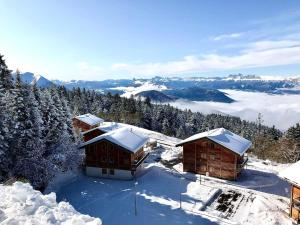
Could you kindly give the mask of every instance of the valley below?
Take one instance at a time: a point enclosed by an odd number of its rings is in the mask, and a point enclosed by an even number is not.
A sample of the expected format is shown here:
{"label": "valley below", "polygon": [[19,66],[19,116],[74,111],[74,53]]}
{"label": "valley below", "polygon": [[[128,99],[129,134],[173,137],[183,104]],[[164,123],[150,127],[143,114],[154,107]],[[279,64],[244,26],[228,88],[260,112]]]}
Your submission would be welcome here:
{"label": "valley below", "polygon": [[225,103],[206,101],[190,101],[181,99],[168,103],[173,106],[182,109],[189,109],[194,112],[200,112],[205,114],[216,113],[233,115],[249,121],[256,121],[259,113],[262,114],[264,124],[270,126],[274,125],[280,129],[283,130],[300,121],[300,95],[294,94],[271,94],[259,92],[251,92],[223,89],[219,91],[227,93],[229,97],[235,100],[233,103]]}

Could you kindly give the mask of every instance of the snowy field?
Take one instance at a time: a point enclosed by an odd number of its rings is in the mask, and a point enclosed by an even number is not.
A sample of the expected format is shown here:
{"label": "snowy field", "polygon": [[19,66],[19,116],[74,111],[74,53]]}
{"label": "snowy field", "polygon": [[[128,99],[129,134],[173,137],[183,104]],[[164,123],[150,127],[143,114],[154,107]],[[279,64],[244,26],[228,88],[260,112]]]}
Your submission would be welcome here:
{"label": "snowy field", "polygon": [[[121,181],[105,179],[98,179],[81,176],[76,180],[63,187],[58,194],[58,200],[65,200],[70,202],[76,209],[82,213],[101,218],[103,224],[112,225],[127,225],[153,224],[157,225],[176,224],[217,224],[222,224],[222,219],[202,215],[200,210],[218,190],[215,188],[203,186],[195,182],[191,182],[182,178],[173,175],[172,172],[163,167],[158,164],[152,164],[146,167],[144,172],[138,176],[136,180],[128,181]],[[180,200],[182,209],[180,207]]]}
{"label": "snowy field", "polygon": [[[122,181],[87,177],[81,174],[73,181],[61,187],[57,194],[58,200],[69,201],[77,211],[95,217],[100,217],[103,223],[108,225],[151,224],[265,224],[269,225],[278,224],[292,224],[288,218],[289,198],[289,185],[285,182],[280,180],[271,166],[265,165],[266,173],[272,173],[273,177],[263,174],[256,175],[253,171],[249,174],[243,174],[242,178],[236,182],[230,182],[214,178],[204,177],[200,177],[193,174],[183,174],[165,166],[160,163],[150,162],[137,177],[136,180],[128,181]],[[254,160],[258,167],[253,166],[251,170],[259,171],[260,161]]]}
{"label": "snowy field", "polygon": [[201,112],[206,114],[213,113],[220,113],[232,115],[237,116],[243,119],[251,121],[256,121],[258,113],[262,113],[264,122],[265,124],[270,126],[274,125],[280,129],[284,130],[295,124],[300,121],[300,95],[295,95],[289,94],[283,95],[279,95],[256,92],[250,92],[231,90],[219,90],[228,94],[228,96],[237,101],[232,103],[202,102],[179,100],[170,103],[171,105],[179,108],[184,109],[188,108],[195,112]]}
{"label": "snowy field", "polygon": [[178,159],[181,153],[180,148],[174,147],[175,143],[181,140],[165,136],[159,133],[123,124],[106,124],[107,129],[111,129],[111,125],[118,127],[128,126],[159,142],[161,140],[158,147],[151,151],[143,169],[138,174],[135,180],[129,181],[112,180],[108,179],[86,177],[83,173],[79,173],[68,182],[60,183],[52,188],[56,191],[58,201],[68,201],[78,212],[101,218],[103,224],[112,225],[157,224],[161,225],[178,224],[262,224],[270,225],[281,224],[291,224],[288,214],[289,204],[289,184],[278,177],[277,173],[288,165],[277,164],[269,161],[262,161],[250,156],[247,166],[237,181],[229,181],[182,172],[182,165]]}

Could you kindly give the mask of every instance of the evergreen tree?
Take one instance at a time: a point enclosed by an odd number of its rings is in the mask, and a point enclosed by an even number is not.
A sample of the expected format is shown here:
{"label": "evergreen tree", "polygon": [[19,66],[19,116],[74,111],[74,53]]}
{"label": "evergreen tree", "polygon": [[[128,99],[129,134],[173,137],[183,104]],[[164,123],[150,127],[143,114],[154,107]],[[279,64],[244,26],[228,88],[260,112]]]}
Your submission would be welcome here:
{"label": "evergreen tree", "polygon": [[8,69],[6,65],[2,55],[0,53],[0,179],[9,172],[9,167],[10,161],[8,156],[9,154],[9,146],[11,139],[11,134],[10,130],[11,126],[7,104],[9,100],[10,93],[9,93],[13,86],[11,73]]}

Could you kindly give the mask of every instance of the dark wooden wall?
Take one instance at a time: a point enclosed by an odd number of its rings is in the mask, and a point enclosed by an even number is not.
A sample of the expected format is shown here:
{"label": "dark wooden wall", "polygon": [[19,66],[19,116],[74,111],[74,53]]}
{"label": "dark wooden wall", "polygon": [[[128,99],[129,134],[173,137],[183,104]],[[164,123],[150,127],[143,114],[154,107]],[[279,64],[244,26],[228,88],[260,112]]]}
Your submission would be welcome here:
{"label": "dark wooden wall", "polygon": [[299,210],[294,207],[293,204],[293,199],[298,198],[300,197],[300,187],[298,186],[296,186],[292,184],[291,189],[291,217],[296,220],[296,221],[300,219],[300,215]]}
{"label": "dark wooden wall", "polygon": [[73,118],[72,123],[73,123],[73,127],[77,133],[87,131],[98,126],[98,124],[94,125],[95,126],[90,126],[90,125],[85,123],[80,120],[76,119],[78,118]]}
{"label": "dark wooden wall", "polygon": [[92,144],[85,146],[86,160],[86,166],[95,167],[115,169],[131,170],[135,168],[133,168],[134,160],[139,159],[144,152],[142,148],[134,154],[130,152],[125,150],[119,146],[112,143],[106,140],[102,140],[102,141]]}
{"label": "dark wooden wall", "polygon": [[89,132],[84,134],[83,137],[84,141],[86,142],[96,137],[105,133],[105,132],[102,131],[98,129],[94,129],[96,130],[93,130]]}
{"label": "dark wooden wall", "polygon": [[204,139],[197,140],[193,142],[187,143],[183,145],[183,170],[185,171],[197,173],[202,174],[206,174],[208,171],[210,176],[217,177],[225,179],[234,180],[238,175],[237,163],[243,163],[243,158],[233,152],[218,144],[206,138],[202,138]]}

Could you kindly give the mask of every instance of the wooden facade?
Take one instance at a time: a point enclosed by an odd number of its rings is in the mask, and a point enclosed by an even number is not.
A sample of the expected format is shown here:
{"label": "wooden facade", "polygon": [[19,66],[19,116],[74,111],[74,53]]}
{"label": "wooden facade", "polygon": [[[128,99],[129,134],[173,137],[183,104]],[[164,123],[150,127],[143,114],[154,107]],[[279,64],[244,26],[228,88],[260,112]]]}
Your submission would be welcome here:
{"label": "wooden facade", "polygon": [[230,150],[207,138],[200,139],[189,142],[183,144],[183,170],[187,172],[191,172],[230,180],[235,180],[240,173],[247,160],[244,156],[245,155],[241,156]]}
{"label": "wooden facade", "polygon": [[146,155],[144,153],[143,146],[135,153],[121,147],[105,139],[102,140],[85,146],[85,151],[86,157],[85,161],[86,167],[94,167],[102,169],[102,174],[110,173],[112,175],[114,174],[114,170],[126,170],[131,171],[133,176],[134,172],[144,159]]}
{"label": "wooden facade", "polygon": [[72,121],[73,127],[76,133],[79,134],[80,132],[84,132],[97,127],[100,126],[98,125],[100,124],[90,125],[76,118],[73,118]]}
{"label": "wooden facade", "polygon": [[300,186],[294,185],[296,184],[291,184],[291,200],[290,211],[290,215],[295,221],[300,222]]}
{"label": "wooden facade", "polygon": [[100,129],[96,128],[97,129],[92,129],[83,133],[83,140],[86,142],[96,137],[105,133],[107,132],[105,132]]}

